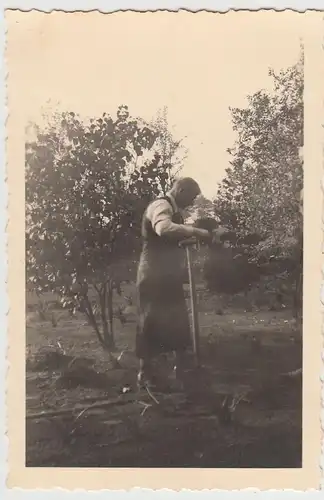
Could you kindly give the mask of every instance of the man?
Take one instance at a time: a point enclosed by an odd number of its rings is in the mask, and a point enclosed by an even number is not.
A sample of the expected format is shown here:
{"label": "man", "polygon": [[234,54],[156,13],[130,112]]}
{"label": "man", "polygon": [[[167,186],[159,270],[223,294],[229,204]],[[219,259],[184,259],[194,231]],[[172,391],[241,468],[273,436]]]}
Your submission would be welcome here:
{"label": "man", "polygon": [[138,377],[139,385],[153,382],[151,360],[162,352],[176,352],[176,359],[177,373],[182,372],[183,356],[186,349],[190,344],[190,326],[183,288],[184,265],[184,252],[179,243],[188,238],[194,237],[200,240],[207,240],[211,238],[209,231],[189,225],[185,225],[181,211],[193,204],[194,200],[201,192],[198,183],[190,178],[183,178],[176,181],[167,195],[150,203],[144,214],[142,222],[142,251],[138,268],[137,285],[139,304],[139,322],[136,340],[136,352],[140,362],[140,369]]}

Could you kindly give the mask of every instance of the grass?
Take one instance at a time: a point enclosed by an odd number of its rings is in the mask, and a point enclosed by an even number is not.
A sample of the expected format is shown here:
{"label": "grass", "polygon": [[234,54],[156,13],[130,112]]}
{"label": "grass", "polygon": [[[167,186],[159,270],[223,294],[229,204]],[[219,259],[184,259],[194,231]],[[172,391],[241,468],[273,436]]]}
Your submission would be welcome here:
{"label": "grass", "polygon": [[[281,468],[301,467],[301,424],[302,406],[300,377],[285,381],[278,375],[301,367],[302,347],[290,310],[245,312],[242,308],[227,308],[219,315],[219,300],[212,296],[200,301],[201,350],[203,367],[200,371],[189,370],[184,393],[177,389],[172,378],[172,358],[161,359],[159,366],[169,381],[170,390],[156,395],[159,405],[146,392],[138,394],[136,386],[137,361],[134,355],[135,329],[135,317],[131,317],[124,327],[116,320],[117,355],[123,353],[120,359],[121,369],[114,369],[82,314],[72,318],[65,312],[55,328],[50,321],[41,321],[35,316],[30,317],[26,330],[26,466],[81,467],[225,467]],[[221,404],[226,394],[242,397],[234,412],[232,421],[228,425],[222,417]],[[36,298],[29,296],[26,309],[32,310]],[[134,288],[130,285],[124,294],[134,295]]]}

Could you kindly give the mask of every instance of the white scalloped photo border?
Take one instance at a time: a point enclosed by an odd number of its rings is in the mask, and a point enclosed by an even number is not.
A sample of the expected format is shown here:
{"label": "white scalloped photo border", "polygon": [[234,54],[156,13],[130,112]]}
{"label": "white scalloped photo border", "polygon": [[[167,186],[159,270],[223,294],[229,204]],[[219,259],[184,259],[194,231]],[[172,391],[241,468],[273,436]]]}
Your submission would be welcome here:
{"label": "white scalloped photo border", "polygon": [[[313,9],[324,10],[324,1],[302,2],[292,1],[286,2],[272,1],[270,6],[266,1],[250,2],[233,2],[229,5],[224,2],[217,2],[217,9],[214,1],[201,2],[195,1],[184,1],[181,6],[175,6],[173,1],[156,2],[160,6],[155,6],[153,1],[134,2],[124,0],[109,2],[109,9],[106,0],[90,2],[86,0],[72,1],[67,2],[62,0],[51,3],[38,0],[15,1],[7,1],[4,7],[25,10],[35,9],[50,12],[51,10],[80,11],[99,10],[103,12],[112,12],[118,10],[135,10],[139,11],[152,10],[188,10],[192,11],[203,10],[225,12],[231,9],[237,9],[256,10],[266,8],[281,10],[291,9],[303,12],[307,9]],[[7,365],[5,354],[7,350],[7,341],[5,335],[0,335],[0,376],[3,389],[0,393],[0,423],[2,434],[2,439],[0,447],[0,485],[6,495],[19,498],[51,497],[77,495],[81,498],[91,495],[107,495],[108,491],[110,495],[121,498],[123,494],[127,498],[134,495],[138,497],[152,494],[152,490],[136,488],[129,492],[106,490],[99,492],[88,492],[81,490],[68,491],[60,488],[53,490],[22,490],[18,488],[9,492],[5,486],[6,477],[8,472],[7,461],[8,442],[5,436],[6,427],[5,420],[6,416],[5,407],[5,380]],[[0,213],[0,225],[2,230],[1,249],[3,256],[0,260],[0,268],[2,300],[0,302],[0,308],[2,332],[7,331],[8,324],[7,317],[9,302],[6,289],[7,269],[7,255],[6,251],[7,241],[6,229],[7,223],[7,211],[8,191],[6,183],[5,156],[5,142],[6,138],[5,127],[8,110],[3,106],[0,124],[0,129],[2,133],[1,150],[1,172],[0,199],[3,207]],[[154,496],[161,494],[170,498],[174,495],[209,495],[214,495],[248,498],[252,495],[263,496],[269,494],[279,496],[284,496],[300,494],[309,496],[314,496],[321,492],[310,491],[303,493],[290,490],[281,491],[271,490],[263,492],[252,489],[237,491],[204,490],[199,492],[184,490],[178,493],[164,489],[154,492]],[[324,79],[323,80],[323,94],[322,107],[319,111],[321,124],[323,152],[322,158],[324,168]],[[0,71],[2,77],[1,94],[5,103],[5,78],[6,74],[3,55]],[[323,318],[324,294],[324,263],[322,258],[322,282],[320,294],[321,312]],[[5,40],[5,25],[3,15],[0,19],[1,32],[0,43],[4,55]],[[324,487],[323,469],[324,465],[324,442],[322,434],[322,453],[320,460],[322,472],[321,488]],[[321,184],[322,202],[322,219],[324,223],[324,170]],[[323,16],[323,39],[322,46],[324,67],[324,13]],[[322,255],[324,251],[324,225],[322,231]],[[324,429],[324,413],[322,408],[321,417],[322,429]],[[321,394],[324,399],[324,384],[322,383]],[[324,334],[324,322],[322,322],[322,334]],[[324,358],[324,352],[322,348],[322,358]]]}

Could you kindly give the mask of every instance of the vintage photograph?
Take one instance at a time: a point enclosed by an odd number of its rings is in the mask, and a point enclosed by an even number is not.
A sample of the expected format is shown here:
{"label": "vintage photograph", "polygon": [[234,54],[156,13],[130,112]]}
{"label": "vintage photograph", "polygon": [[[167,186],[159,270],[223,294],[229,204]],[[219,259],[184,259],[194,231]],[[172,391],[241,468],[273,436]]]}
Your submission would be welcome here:
{"label": "vintage photograph", "polygon": [[[9,72],[24,102],[20,125],[24,126],[25,254],[25,334],[25,388],[25,468],[134,468],[301,469],[303,465],[303,267],[305,67],[307,61],[302,16],[286,12],[231,12],[227,14],[177,12],[142,13],[120,12],[115,13],[11,12],[8,42],[13,55]],[[23,44],[24,55],[17,56]]]}
{"label": "vintage photograph", "polygon": [[[245,18],[248,25],[226,40],[230,25],[223,21],[222,43],[218,43],[214,16],[203,32],[195,33],[194,18],[178,25],[176,15],[166,14],[155,31],[153,17],[144,24],[147,34],[136,43],[136,26],[127,25],[127,39],[120,47],[118,40],[125,26],[123,17],[98,16],[95,35],[87,33],[87,16],[60,20],[63,14],[43,15],[41,28],[26,45],[27,88],[33,80],[35,96],[26,129],[25,170],[26,200],[26,465],[36,467],[146,467],[297,468],[302,466],[302,346],[303,206],[303,108],[304,68],[303,42],[296,32],[287,37],[285,50],[281,56],[272,37],[282,17],[265,32],[258,31],[253,16]],[[168,35],[171,51],[166,52],[160,40]],[[53,32],[47,40],[47,25]],[[192,32],[189,40],[185,23]],[[252,30],[254,37],[243,36]]]}

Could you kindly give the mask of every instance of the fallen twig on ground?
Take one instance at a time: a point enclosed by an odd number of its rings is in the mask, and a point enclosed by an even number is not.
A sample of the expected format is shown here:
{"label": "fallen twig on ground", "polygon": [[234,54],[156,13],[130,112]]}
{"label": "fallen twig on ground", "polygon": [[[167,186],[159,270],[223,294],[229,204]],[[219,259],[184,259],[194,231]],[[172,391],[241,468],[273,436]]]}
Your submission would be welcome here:
{"label": "fallen twig on ground", "polygon": [[159,405],[160,404],[159,402],[151,392],[149,388],[146,385],[145,388],[149,396],[155,403],[155,404]]}
{"label": "fallen twig on ground", "polygon": [[140,403],[143,407],[144,405],[144,407],[141,413],[141,416],[144,416],[145,413],[148,408],[152,407],[152,405],[150,404],[148,404],[142,401],[139,401],[139,405]]}

